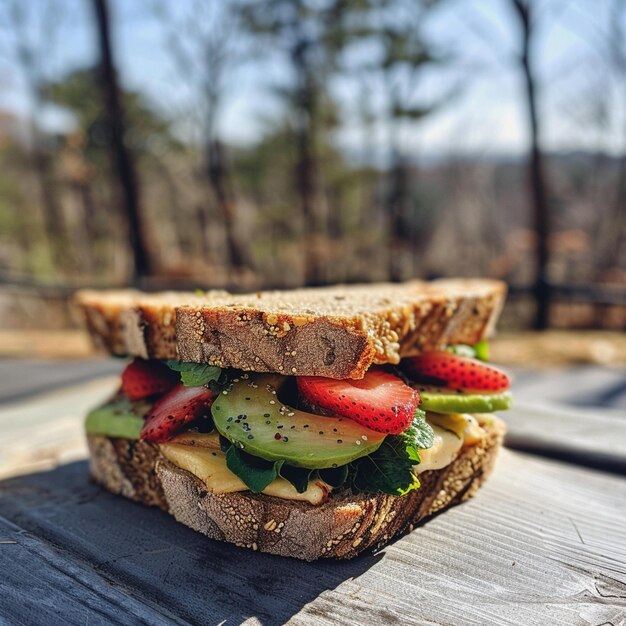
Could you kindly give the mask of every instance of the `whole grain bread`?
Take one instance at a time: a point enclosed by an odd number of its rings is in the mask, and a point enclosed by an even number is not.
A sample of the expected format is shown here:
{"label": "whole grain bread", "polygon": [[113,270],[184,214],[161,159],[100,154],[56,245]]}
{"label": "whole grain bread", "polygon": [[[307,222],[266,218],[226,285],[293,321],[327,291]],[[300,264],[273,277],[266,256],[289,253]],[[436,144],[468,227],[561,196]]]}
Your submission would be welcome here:
{"label": "whole grain bread", "polygon": [[348,489],[334,493],[327,502],[319,506],[246,492],[218,495],[208,492],[204,483],[193,475],[173,465],[160,454],[157,447],[145,442],[90,435],[88,441],[91,454],[91,476],[99,483],[112,492],[149,505],[157,506],[173,515],[178,521],[214,539],[265,552],[308,560],[323,558],[351,558],[366,550],[381,547],[419,522],[474,495],[492,470],[504,433],[504,424],[495,417],[483,424],[487,436],[476,445],[464,448],[455,461],[443,469],[423,472],[420,476],[421,488],[401,497],[386,495],[352,494]]}
{"label": "whole grain bread", "polygon": [[83,310],[87,326],[95,340],[115,355],[128,355],[160,359],[175,359],[254,371],[339,378],[361,378],[372,364],[395,364],[402,358],[424,350],[456,343],[473,344],[491,335],[506,295],[506,285],[499,281],[480,279],[449,279],[429,282],[413,281],[401,284],[378,284],[261,292],[255,294],[235,295],[224,292],[147,294],[131,290],[77,292],[76,302]]}

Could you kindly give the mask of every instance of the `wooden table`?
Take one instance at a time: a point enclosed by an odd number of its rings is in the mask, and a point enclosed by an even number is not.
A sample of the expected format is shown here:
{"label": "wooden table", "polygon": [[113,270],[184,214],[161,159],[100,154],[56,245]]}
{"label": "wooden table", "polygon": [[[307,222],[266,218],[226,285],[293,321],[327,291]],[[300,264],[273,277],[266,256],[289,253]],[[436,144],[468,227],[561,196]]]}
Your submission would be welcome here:
{"label": "wooden table", "polygon": [[495,474],[474,500],[438,516],[380,552],[345,562],[322,561],[311,564],[262,554],[211,541],[181,525],[167,515],[105,492],[88,481],[84,445],[80,433],[83,410],[107,395],[116,382],[111,375],[0,406],[0,471],[5,476],[0,483],[0,624],[264,624],[423,624],[626,625],[626,479],[623,474],[626,451],[626,416],[621,408],[577,411],[563,406],[533,405],[524,393],[510,419],[511,445],[533,451],[532,455],[504,449]]}

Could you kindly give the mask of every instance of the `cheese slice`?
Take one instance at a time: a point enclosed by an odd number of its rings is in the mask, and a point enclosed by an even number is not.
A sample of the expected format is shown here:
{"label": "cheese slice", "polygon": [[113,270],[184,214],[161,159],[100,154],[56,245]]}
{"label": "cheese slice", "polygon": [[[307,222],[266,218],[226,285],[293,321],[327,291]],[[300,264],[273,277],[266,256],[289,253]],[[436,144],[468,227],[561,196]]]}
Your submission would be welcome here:
{"label": "cheese slice", "polygon": [[[162,454],[174,465],[191,473],[203,481],[209,491],[216,494],[222,494],[249,491],[242,480],[227,468],[225,453],[221,450],[218,433],[205,434],[189,432],[178,435],[168,442],[159,445]],[[427,420],[433,428],[434,438],[432,448],[420,450],[421,463],[413,467],[416,474],[445,467],[455,460],[463,446],[472,445],[482,439],[485,433],[474,416],[467,414],[440,414],[428,412]],[[310,481],[305,493],[300,493],[285,479],[278,477],[263,490],[264,494],[288,500],[304,501],[316,505],[320,504],[327,499],[332,487],[319,479]]]}
{"label": "cheese slice", "polygon": [[441,427],[431,422],[434,434],[433,444],[431,448],[418,451],[422,462],[414,467],[415,474],[418,474],[428,470],[433,470],[440,469],[450,464],[457,456],[464,443],[463,439],[450,430]]}
{"label": "cheese slice", "polygon": [[[168,442],[159,446],[161,453],[174,465],[191,473],[204,482],[210,492],[217,494],[222,494],[246,491],[249,489],[243,481],[227,468],[225,454],[219,448]],[[323,481],[319,480],[310,481],[305,492],[299,493],[291,483],[284,479],[279,477],[267,486],[262,493],[284,499],[308,502],[315,505],[320,504],[326,500],[332,488]]]}
{"label": "cheese slice", "polygon": [[446,414],[427,412],[427,419],[432,425],[436,425],[446,430],[452,431],[458,437],[463,439],[463,445],[472,445],[479,442],[484,437],[485,432],[480,426],[478,421],[473,415],[457,413]]}

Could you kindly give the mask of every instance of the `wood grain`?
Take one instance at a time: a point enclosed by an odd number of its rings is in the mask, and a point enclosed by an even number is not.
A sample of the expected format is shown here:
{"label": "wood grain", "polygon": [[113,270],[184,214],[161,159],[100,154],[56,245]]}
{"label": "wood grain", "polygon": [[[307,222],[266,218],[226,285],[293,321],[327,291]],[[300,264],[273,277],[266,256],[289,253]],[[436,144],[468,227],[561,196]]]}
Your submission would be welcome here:
{"label": "wood grain", "polygon": [[68,558],[65,550],[42,541],[0,518],[0,621],[13,626],[30,626],[34,624],[53,624],[62,623],[66,625],[92,623],[119,623],[121,615],[126,624],[169,624],[178,622],[174,615],[166,615],[163,610],[154,608],[144,601],[135,600],[128,592],[74,559]]}
{"label": "wood grain", "polygon": [[52,468],[62,463],[84,458],[88,455],[84,434],[84,420],[87,412],[110,396],[119,384],[119,379],[116,375],[38,395],[33,396],[26,401],[6,403],[0,406],[0,425],[2,434],[0,438],[0,479],[29,472],[40,471]]}
{"label": "wood grain", "polygon": [[505,444],[509,447],[524,451],[531,451],[537,454],[612,471],[626,475],[626,411],[599,409],[577,409],[556,404],[534,402],[530,403],[516,400],[513,408],[504,415],[508,430]]}
{"label": "wood grain", "polygon": [[[244,550],[210,540],[174,522],[169,516],[104,492],[86,481],[86,463],[75,463],[47,472],[0,482],[0,514],[47,546],[62,546],[67,567],[92,571],[114,585],[116,590],[162,614],[158,619],[202,623],[307,624],[512,624],[626,625],[626,481],[617,477],[504,451],[496,472],[474,500],[441,514],[376,555],[366,555],[345,563],[335,561],[307,563]],[[86,603],[79,617],[103,621],[92,604]],[[134,615],[121,612],[111,623],[133,623]],[[0,599],[0,616],[10,623],[7,605]],[[65,603],[58,605],[59,620],[64,619]],[[19,545],[27,534],[13,533]],[[38,558],[24,557],[35,569]],[[0,545],[0,555],[15,545]]]}
{"label": "wood grain", "polygon": [[[174,522],[169,516],[106,493],[87,481],[87,464],[80,462],[41,472],[45,468],[86,454],[81,429],[84,412],[111,392],[117,381],[109,378],[6,405],[0,411],[0,472],[6,475],[26,471],[39,473],[0,482],[0,533],[0,624],[146,624],[198,623],[303,624],[523,624],[626,625],[626,479],[505,451],[493,476],[474,500],[436,517],[377,555],[367,554],[352,561],[306,563],[243,550],[208,539]],[[623,454],[624,426],[617,412],[571,411],[555,407],[522,406],[509,419],[510,431],[528,439],[539,453],[546,441],[561,447],[575,444],[583,456],[607,451],[617,459]]]}

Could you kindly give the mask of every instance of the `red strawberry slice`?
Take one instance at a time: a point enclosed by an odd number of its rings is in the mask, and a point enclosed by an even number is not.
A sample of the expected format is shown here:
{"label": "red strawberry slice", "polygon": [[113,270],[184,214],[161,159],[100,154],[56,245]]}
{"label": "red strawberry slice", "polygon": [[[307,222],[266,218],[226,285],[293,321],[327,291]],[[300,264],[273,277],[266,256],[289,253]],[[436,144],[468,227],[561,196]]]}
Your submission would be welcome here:
{"label": "red strawberry slice", "polygon": [[338,380],[320,377],[301,376],[296,379],[300,393],[310,402],[338,415],[349,418],[375,431],[394,434],[398,434],[409,428],[420,400],[419,394],[397,377],[380,370],[369,370],[362,380]]}
{"label": "red strawberry slice", "polygon": [[487,365],[477,360],[442,351],[430,351],[404,361],[409,372],[417,378],[433,384],[441,385],[454,389],[465,391],[500,392],[510,388],[510,379],[505,373],[493,367]]}
{"label": "red strawberry slice", "polygon": [[162,394],[173,388],[179,380],[179,374],[173,371],[163,363],[155,360],[146,360],[137,358],[128,365],[122,374],[122,390],[130,400],[139,400],[153,395]]}
{"label": "red strawberry slice", "polygon": [[154,443],[162,443],[169,439],[186,424],[200,418],[209,411],[216,394],[206,387],[189,387],[179,384],[157,401],[147,414],[145,423],[140,434],[140,439]]}

